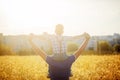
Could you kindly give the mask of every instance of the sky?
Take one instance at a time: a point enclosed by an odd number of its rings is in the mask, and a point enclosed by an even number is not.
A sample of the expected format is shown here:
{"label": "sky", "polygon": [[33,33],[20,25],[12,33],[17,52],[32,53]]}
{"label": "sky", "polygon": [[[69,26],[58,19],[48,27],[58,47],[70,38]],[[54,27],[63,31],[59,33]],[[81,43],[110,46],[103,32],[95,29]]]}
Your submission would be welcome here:
{"label": "sky", "polygon": [[64,35],[69,35],[69,36],[73,35],[77,35],[81,34],[85,32],[89,33],[91,35],[112,35],[115,33],[120,33],[120,0],[0,0],[0,33],[2,33],[6,35],[10,35],[27,34],[32,33],[37,34],[41,34],[44,32],[46,32],[50,34],[54,34],[55,25],[59,24],[63,24],[64,26]]}

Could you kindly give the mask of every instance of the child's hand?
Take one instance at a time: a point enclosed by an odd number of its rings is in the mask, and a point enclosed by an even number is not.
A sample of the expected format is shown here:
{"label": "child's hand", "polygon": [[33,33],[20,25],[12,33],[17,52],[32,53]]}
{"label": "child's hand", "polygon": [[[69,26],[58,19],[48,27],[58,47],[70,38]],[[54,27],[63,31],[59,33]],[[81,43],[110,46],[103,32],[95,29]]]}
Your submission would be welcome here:
{"label": "child's hand", "polygon": [[90,35],[89,34],[85,32],[84,34],[83,34],[86,39],[90,39]]}

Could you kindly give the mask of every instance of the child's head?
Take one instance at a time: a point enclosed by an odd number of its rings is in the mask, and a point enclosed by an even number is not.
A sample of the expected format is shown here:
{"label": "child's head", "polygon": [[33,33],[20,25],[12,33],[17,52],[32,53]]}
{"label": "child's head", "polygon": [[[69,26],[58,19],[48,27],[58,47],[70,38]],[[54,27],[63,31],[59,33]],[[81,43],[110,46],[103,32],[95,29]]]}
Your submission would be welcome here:
{"label": "child's head", "polygon": [[61,24],[57,24],[55,29],[55,33],[58,35],[62,35],[64,32],[64,26]]}

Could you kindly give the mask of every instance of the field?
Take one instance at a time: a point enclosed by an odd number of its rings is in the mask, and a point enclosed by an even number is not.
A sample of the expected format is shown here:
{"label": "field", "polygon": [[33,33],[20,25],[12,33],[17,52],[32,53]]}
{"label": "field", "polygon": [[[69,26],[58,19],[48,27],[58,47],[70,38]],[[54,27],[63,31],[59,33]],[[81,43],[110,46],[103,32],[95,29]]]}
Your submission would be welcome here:
{"label": "field", "polygon": [[[69,78],[71,79],[69,80],[120,80],[120,55],[104,55],[100,56],[94,55],[90,56],[88,55],[86,56],[80,56],[73,64],[72,68],[72,72],[73,76]],[[38,56],[0,56],[0,80],[49,80],[51,79],[47,78],[46,77],[48,73],[48,66],[45,61]]]}

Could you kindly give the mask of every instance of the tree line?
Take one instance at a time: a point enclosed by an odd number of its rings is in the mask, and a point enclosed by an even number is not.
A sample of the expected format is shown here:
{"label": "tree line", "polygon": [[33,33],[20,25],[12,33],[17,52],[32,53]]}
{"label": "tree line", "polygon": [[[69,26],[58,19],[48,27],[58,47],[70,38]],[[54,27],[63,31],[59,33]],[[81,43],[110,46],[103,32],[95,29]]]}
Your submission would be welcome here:
{"label": "tree line", "polygon": [[[94,52],[94,49],[91,47],[88,48],[88,50],[84,50],[88,52],[87,54],[89,54],[89,52],[93,51],[92,53],[94,54],[98,54],[102,55],[103,54],[119,54],[120,52],[120,44],[116,44],[112,46],[110,44],[108,41],[98,41],[97,44],[97,52],[95,53]],[[36,55],[34,52],[31,48],[28,49],[24,48],[24,47],[19,50],[20,51],[14,52],[12,49],[12,48],[7,45],[3,44],[0,44],[0,55]],[[77,43],[73,42],[69,42],[67,46],[67,53],[71,53],[70,54],[78,49],[79,45]],[[51,48],[45,52],[48,54],[49,55],[53,54],[52,53],[52,48]],[[41,47],[41,49],[45,50],[44,49],[44,48]]]}

